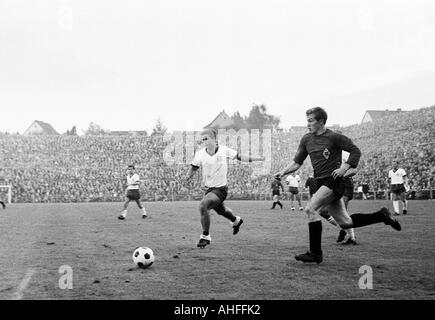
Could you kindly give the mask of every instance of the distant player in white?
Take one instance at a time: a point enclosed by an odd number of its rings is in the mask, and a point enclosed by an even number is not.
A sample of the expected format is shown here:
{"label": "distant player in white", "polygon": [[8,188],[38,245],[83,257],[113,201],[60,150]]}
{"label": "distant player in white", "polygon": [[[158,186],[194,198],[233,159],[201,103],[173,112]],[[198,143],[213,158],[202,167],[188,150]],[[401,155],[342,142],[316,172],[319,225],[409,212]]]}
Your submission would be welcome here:
{"label": "distant player in white", "polygon": [[408,179],[407,175],[404,169],[398,167],[398,162],[394,160],[392,170],[389,171],[388,176],[390,180],[391,185],[391,189],[393,204],[395,215],[400,215],[400,209],[399,200],[401,200],[403,205],[403,214],[407,214],[407,208],[408,202],[406,199],[406,193],[408,189],[409,191]]}
{"label": "distant player in white", "polygon": [[118,219],[123,220],[126,218],[127,212],[127,208],[130,201],[135,201],[142,212],[142,218],[146,218],[147,214],[145,209],[142,205],[140,199],[139,184],[140,186],[140,179],[139,175],[135,171],[134,165],[129,165],[127,171],[127,178],[126,176],[127,187],[125,192],[126,200],[124,204],[122,213],[118,217]]}
{"label": "distant player in white", "polygon": [[291,210],[294,211],[295,209],[293,205],[294,198],[296,197],[296,199],[299,205],[299,210],[302,211],[303,209],[301,202],[301,199],[299,193],[299,189],[301,180],[300,176],[294,173],[291,173],[286,179],[286,181],[289,187],[290,196],[291,204]]}
{"label": "distant player in white", "polygon": [[238,154],[237,151],[217,143],[217,132],[212,129],[207,129],[202,132],[202,141],[205,147],[196,152],[186,178],[186,183],[190,180],[196,171],[201,167],[204,187],[206,188],[205,194],[199,205],[199,209],[201,217],[202,233],[199,241],[197,245],[200,249],[211,243],[210,228],[210,215],[209,211],[213,209],[220,215],[230,220],[233,226],[233,234],[237,234],[243,221],[240,216],[235,216],[230,208],[224,205],[228,190],[227,183],[228,159],[236,159],[240,161],[250,162],[255,161],[263,161],[265,157],[249,157]]}

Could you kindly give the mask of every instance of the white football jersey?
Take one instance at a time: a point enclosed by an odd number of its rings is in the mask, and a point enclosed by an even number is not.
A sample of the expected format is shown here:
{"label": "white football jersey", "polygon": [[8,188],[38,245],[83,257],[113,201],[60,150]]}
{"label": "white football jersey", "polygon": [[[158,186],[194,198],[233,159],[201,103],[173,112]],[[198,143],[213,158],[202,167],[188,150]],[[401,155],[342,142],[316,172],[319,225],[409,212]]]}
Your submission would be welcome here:
{"label": "white football jersey", "polygon": [[127,175],[127,190],[135,190],[139,189],[139,185],[136,185],[134,184],[140,181],[139,175],[135,173],[130,177],[131,176]]}
{"label": "white football jersey", "polygon": [[301,180],[299,175],[294,176],[294,177],[291,175],[289,175],[286,180],[288,183],[290,188],[291,187],[299,187],[299,185]]}
{"label": "white football jersey", "polygon": [[391,184],[403,184],[404,182],[404,178],[406,175],[406,173],[404,169],[400,168],[395,172],[392,170],[389,171],[389,177],[391,180]]}
{"label": "white football jersey", "polygon": [[228,168],[227,159],[236,159],[238,152],[235,150],[222,145],[219,145],[217,152],[213,155],[207,154],[206,148],[201,149],[196,152],[191,164],[194,166],[202,168],[202,173],[204,186],[208,188],[215,188],[222,187],[227,185],[227,174]]}

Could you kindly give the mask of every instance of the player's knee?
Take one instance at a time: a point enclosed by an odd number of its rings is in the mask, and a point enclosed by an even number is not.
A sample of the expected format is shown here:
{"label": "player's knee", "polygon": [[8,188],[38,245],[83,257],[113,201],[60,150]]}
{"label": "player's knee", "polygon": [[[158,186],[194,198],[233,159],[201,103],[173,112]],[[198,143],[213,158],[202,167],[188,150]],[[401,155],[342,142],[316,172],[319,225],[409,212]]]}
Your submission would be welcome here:
{"label": "player's knee", "polygon": [[316,215],[316,213],[312,207],[313,206],[309,205],[305,207],[304,209],[305,215],[306,213],[309,218]]}
{"label": "player's knee", "polygon": [[335,219],[339,226],[344,229],[352,228],[353,226],[353,222],[351,217],[347,216],[348,217],[336,217]]}
{"label": "player's knee", "polygon": [[327,219],[331,216],[327,213],[329,212],[325,210],[321,210],[319,213],[319,215],[325,219]]}
{"label": "player's knee", "polygon": [[206,201],[201,201],[199,205],[199,209],[202,215],[203,214],[207,214],[209,209],[209,203]]}

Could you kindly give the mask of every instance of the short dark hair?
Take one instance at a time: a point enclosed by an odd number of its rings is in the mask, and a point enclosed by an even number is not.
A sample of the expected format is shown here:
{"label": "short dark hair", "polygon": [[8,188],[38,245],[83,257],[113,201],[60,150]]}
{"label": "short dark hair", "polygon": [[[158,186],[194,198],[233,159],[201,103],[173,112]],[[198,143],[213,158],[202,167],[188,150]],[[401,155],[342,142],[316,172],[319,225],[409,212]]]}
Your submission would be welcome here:
{"label": "short dark hair", "polygon": [[207,128],[202,131],[201,135],[208,135],[214,139],[216,139],[218,134],[217,130],[213,128]]}
{"label": "short dark hair", "polygon": [[128,169],[135,169],[135,166],[134,165],[130,165],[129,164]]}
{"label": "short dark hair", "polygon": [[315,119],[318,121],[322,119],[324,120],[324,124],[326,124],[327,120],[328,117],[326,112],[323,108],[319,107],[315,107],[307,110],[306,113],[307,116],[313,114]]}

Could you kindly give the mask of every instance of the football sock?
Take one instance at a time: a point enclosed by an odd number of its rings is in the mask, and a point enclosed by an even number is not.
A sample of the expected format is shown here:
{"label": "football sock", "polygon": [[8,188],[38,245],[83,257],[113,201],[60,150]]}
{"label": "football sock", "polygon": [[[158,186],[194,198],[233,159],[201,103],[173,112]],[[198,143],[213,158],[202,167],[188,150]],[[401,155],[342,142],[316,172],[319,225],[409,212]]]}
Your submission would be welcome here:
{"label": "football sock", "polygon": [[322,253],[321,246],[322,225],[322,223],[319,219],[319,221],[311,222],[308,223],[309,229],[309,233],[310,251],[314,253]]}
{"label": "football sock", "polygon": [[279,200],[277,203],[282,209],[283,206],[281,202]]}
{"label": "football sock", "polygon": [[218,214],[223,216],[224,217],[228,219],[232,222],[236,221],[236,217],[233,214],[232,210],[229,208],[222,205],[217,206],[219,207],[214,208],[214,209]]}
{"label": "football sock", "polygon": [[403,203],[403,209],[406,210],[407,210],[408,201],[406,199]]}
{"label": "football sock", "polygon": [[204,236],[208,236],[209,234],[209,232],[207,231],[203,231],[203,233],[202,233]]}
{"label": "football sock", "polygon": [[273,209],[276,207],[277,202],[273,202],[272,210]]}
{"label": "football sock", "polygon": [[379,211],[377,211],[377,212],[369,214],[365,214],[359,213],[353,214],[350,216],[352,220],[353,224],[353,228],[363,227],[364,226],[382,222],[384,222],[385,216]]}
{"label": "football sock", "polygon": [[234,226],[237,226],[239,223],[241,219],[239,216],[236,216],[234,221],[232,221]]}
{"label": "football sock", "polygon": [[333,225],[340,228],[338,224],[332,216],[329,216],[329,218],[327,218],[327,221]]}
{"label": "football sock", "polygon": [[393,201],[393,204],[394,212],[398,214],[400,213],[399,202],[400,201],[397,200]]}
{"label": "football sock", "polygon": [[348,228],[350,229],[345,229],[345,230],[349,236],[351,238],[349,239],[355,240],[355,237],[354,228]]}

